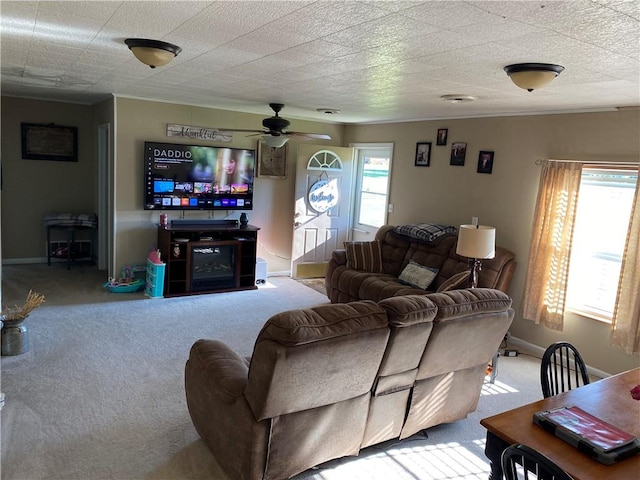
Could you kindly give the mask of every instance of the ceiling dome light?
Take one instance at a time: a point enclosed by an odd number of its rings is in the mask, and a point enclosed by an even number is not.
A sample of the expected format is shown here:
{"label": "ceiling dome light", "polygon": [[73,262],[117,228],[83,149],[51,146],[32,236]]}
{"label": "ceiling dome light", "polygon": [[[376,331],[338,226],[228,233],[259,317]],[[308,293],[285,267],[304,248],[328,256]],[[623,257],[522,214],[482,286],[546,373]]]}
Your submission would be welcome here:
{"label": "ceiling dome light", "polygon": [[454,94],[446,94],[448,95],[444,95],[440,96],[441,100],[446,101],[450,103],[456,103],[471,102],[477,99],[476,98],[476,97],[468,95]]}
{"label": "ceiling dome light", "polygon": [[505,66],[504,70],[509,76],[515,85],[530,92],[543,87],[547,85],[563,71],[564,67],[559,65],[542,63],[522,63]]}
{"label": "ceiling dome light", "polygon": [[270,147],[277,148],[283,147],[287,142],[289,138],[283,135],[274,136],[270,134],[266,134],[262,136],[262,137],[265,144]]}
{"label": "ceiling dome light", "polygon": [[183,50],[179,47],[172,44],[156,40],[146,39],[125,39],[126,44],[138,60],[152,68],[166,65]]}
{"label": "ceiling dome light", "polygon": [[317,110],[318,112],[330,115],[338,114],[342,113],[340,109],[330,108],[317,108]]}

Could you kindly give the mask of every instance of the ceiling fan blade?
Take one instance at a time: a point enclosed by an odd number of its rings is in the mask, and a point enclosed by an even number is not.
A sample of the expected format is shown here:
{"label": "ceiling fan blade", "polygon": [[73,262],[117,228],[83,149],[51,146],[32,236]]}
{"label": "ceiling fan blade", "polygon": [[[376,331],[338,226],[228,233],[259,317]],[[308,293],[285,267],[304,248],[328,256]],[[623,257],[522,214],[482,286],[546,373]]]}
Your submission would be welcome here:
{"label": "ceiling fan blade", "polygon": [[250,133],[263,134],[268,133],[268,132],[264,130],[252,129],[234,129],[218,128],[214,128],[212,129],[218,132],[243,132]]}
{"label": "ceiling fan blade", "polygon": [[284,132],[284,135],[295,137],[305,137],[309,139],[317,139],[330,140],[331,136],[324,134],[309,133],[299,132],[293,132],[287,131],[289,132]]}
{"label": "ceiling fan blade", "polygon": [[300,132],[284,131],[291,124],[288,120],[277,115],[284,106],[284,104],[272,103],[268,105],[274,110],[275,114],[274,116],[262,120],[264,130],[252,129],[214,129],[219,132],[238,132],[251,133],[246,137],[253,136],[266,136],[279,137],[283,135],[289,137],[294,137],[302,140],[309,139],[331,140],[331,136],[324,134],[308,133]]}

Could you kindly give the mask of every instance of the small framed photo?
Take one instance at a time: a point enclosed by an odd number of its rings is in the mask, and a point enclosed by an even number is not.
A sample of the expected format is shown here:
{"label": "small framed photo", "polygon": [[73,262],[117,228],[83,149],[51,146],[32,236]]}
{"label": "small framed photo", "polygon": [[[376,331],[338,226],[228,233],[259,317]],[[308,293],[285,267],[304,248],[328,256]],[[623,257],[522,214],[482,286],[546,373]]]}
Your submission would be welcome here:
{"label": "small framed photo", "polygon": [[438,129],[437,132],[437,136],[436,145],[441,146],[445,146],[447,143],[448,129]]}
{"label": "small framed photo", "polygon": [[453,142],[452,145],[450,163],[450,165],[464,166],[465,162],[467,144],[463,142]]}
{"label": "small framed photo", "polygon": [[492,173],[492,169],[494,157],[494,151],[480,151],[479,154],[478,160],[477,173],[483,173],[490,174]]}
{"label": "small framed photo", "polygon": [[258,141],[258,148],[257,156],[258,164],[258,177],[286,178],[287,172],[288,143],[279,148],[267,146],[263,141]]}
{"label": "small framed photo", "polygon": [[416,150],[415,161],[414,166],[423,166],[430,167],[430,158],[432,142],[423,142],[421,143],[417,143]]}

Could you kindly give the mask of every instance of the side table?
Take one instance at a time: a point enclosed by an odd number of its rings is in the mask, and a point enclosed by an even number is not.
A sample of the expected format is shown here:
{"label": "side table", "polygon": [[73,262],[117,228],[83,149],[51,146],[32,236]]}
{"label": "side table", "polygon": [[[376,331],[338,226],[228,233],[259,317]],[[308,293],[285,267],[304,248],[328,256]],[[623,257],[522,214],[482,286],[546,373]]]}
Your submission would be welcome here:
{"label": "side table", "polygon": [[83,230],[91,230],[91,246],[90,257],[94,261],[95,251],[95,233],[97,226],[97,214],[53,214],[44,216],[44,222],[47,232],[47,264],[51,266],[51,230],[61,230],[66,232],[66,240],[67,246],[66,251],[67,269],[71,269],[71,261],[73,260],[72,247],[75,241],[75,237],[76,231]]}

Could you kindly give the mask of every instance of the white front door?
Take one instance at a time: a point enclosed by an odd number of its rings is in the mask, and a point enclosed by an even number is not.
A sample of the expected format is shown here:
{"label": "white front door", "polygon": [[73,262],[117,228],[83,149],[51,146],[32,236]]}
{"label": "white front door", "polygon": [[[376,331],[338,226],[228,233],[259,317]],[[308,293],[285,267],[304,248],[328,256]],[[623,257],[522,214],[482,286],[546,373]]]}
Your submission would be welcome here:
{"label": "white front door", "polygon": [[324,277],[326,265],[335,249],[343,247],[343,243],[349,239],[350,218],[352,199],[351,195],[353,171],[353,149],[341,147],[324,147],[299,144],[296,175],[294,233],[291,272],[292,278],[305,278]]}

